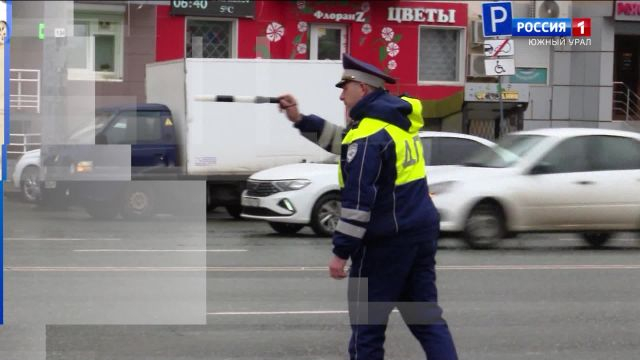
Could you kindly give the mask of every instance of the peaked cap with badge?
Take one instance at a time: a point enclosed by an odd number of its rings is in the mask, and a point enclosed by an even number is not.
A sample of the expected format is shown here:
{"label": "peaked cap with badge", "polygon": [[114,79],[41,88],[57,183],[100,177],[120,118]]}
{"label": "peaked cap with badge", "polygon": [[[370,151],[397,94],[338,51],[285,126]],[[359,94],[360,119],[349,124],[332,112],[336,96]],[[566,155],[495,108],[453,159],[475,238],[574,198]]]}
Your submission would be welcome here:
{"label": "peaked cap with badge", "polygon": [[344,71],[341,80],[336,85],[336,87],[341,88],[349,81],[355,81],[367,84],[377,88],[382,88],[385,83],[393,84],[397,81],[369,63],[359,60],[344,52],[342,60]]}

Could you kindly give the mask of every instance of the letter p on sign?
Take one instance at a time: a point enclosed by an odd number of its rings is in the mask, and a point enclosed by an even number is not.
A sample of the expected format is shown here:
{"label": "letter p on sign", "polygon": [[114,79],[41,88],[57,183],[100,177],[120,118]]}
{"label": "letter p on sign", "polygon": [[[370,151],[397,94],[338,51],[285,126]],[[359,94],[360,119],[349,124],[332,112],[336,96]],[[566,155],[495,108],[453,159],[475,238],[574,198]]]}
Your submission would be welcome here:
{"label": "letter p on sign", "polygon": [[511,27],[512,25],[512,11],[511,2],[491,2],[489,3],[482,3],[482,9],[483,29],[484,37],[511,35],[512,31]]}

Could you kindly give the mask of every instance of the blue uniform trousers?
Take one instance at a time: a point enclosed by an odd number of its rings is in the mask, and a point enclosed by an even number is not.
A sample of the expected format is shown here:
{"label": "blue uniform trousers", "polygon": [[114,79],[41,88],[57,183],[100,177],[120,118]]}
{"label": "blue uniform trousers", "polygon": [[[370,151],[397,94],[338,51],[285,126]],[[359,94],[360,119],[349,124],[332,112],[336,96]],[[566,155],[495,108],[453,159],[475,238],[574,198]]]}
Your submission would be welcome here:
{"label": "blue uniform trousers", "polygon": [[453,340],[446,322],[442,317],[442,311],[437,302],[437,294],[435,268],[435,255],[437,247],[438,228],[434,227],[431,231],[419,235],[403,236],[378,242],[365,243],[352,257],[352,264],[349,276],[349,313],[352,330],[349,351],[352,360],[375,360],[384,358],[384,350],[385,332],[390,312],[397,307],[410,330],[420,343],[429,360],[456,360],[457,356]]}

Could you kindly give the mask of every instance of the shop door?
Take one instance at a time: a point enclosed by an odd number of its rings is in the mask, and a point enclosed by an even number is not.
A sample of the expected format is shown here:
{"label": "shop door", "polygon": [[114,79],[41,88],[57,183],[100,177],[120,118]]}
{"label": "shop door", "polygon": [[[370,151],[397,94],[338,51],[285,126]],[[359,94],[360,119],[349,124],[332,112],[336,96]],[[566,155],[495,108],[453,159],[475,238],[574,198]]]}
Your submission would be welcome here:
{"label": "shop door", "polygon": [[634,93],[640,93],[640,63],[639,59],[640,51],[640,36],[618,35],[615,38],[614,49],[615,53],[614,64],[614,81],[624,82]]}

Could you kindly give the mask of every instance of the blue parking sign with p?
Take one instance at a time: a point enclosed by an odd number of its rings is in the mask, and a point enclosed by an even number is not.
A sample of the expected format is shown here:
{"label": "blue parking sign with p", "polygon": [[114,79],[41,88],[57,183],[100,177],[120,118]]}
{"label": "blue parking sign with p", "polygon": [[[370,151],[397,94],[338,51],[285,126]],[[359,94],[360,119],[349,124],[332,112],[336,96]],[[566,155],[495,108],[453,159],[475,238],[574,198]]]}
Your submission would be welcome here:
{"label": "blue parking sign with p", "polygon": [[512,29],[512,11],[511,2],[492,2],[488,3],[482,3],[483,32],[485,37],[511,35]]}

